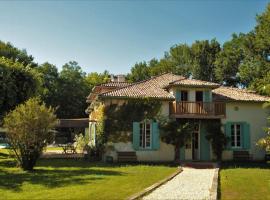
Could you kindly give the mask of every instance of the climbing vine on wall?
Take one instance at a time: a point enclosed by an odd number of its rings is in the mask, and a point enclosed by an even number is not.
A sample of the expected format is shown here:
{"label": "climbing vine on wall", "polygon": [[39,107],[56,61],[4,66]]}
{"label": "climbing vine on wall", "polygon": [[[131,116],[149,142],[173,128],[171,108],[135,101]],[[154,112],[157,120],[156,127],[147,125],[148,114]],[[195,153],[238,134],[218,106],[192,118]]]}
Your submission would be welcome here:
{"label": "climbing vine on wall", "polygon": [[227,138],[223,131],[221,129],[222,125],[220,121],[221,120],[207,120],[206,123],[206,133],[207,131],[206,139],[210,141],[214,155],[215,154],[217,158],[217,160],[221,160],[222,158],[222,153],[225,148],[227,142],[229,138]]}
{"label": "climbing vine on wall", "polygon": [[106,106],[104,110],[104,114],[105,118],[104,123],[104,130],[105,136],[107,141],[111,141],[113,142],[120,141],[124,142],[132,140],[131,139],[132,126],[134,121],[138,122],[142,121],[146,119],[157,120],[161,109],[161,102],[157,100],[147,99],[131,99],[133,100],[128,100],[124,103],[122,105],[112,104],[110,106]]}

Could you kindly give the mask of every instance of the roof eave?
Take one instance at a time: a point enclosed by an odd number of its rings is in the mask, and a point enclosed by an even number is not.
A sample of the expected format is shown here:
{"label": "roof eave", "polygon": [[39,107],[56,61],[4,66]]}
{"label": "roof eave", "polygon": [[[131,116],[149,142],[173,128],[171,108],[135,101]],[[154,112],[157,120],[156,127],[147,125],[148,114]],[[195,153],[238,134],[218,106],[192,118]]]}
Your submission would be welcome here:
{"label": "roof eave", "polygon": [[170,97],[137,97],[121,96],[100,96],[102,95],[98,96],[102,99],[121,99],[125,100],[130,99],[153,99],[167,101],[172,101],[176,99],[174,97],[168,98]]}

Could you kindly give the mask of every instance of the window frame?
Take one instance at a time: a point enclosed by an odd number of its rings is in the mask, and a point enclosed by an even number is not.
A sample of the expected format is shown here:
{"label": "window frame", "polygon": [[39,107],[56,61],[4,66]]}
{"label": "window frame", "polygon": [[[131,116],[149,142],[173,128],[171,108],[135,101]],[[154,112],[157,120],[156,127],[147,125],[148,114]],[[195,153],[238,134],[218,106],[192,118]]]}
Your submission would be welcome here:
{"label": "window frame", "polygon": [[[139,148],[142,149],[152,149],[152,122],[148,120],[146,120],[139,123]],[[149,146],[147,146],[147,130],[148,132],[147,126],[149,123]],[[143,130],[142,132],[141,126],[142,124]],[[143,138],[142,140],[140,139]],[[143,135],[142,133],[143,131]],[[142,134],[142,138],[141,136]]]}
{"label": "window frame", "polygon": [[[243,128],[241,123],[232,123],[230,127],[230,137],[231,141],[230,142],[231,148],[240,149],[243,147],[242,141],[243,133],[242,134]],[[237,126],[239,126],[239,136],[238,134],[238,130]],[[238,147],[238,141],[240,145]],[[233,128],[233,133],[232,130],[232,126]],[[239,142],[238,139],[238,135],[239,137]],[[233,144],[234,142],[234,146]]]}

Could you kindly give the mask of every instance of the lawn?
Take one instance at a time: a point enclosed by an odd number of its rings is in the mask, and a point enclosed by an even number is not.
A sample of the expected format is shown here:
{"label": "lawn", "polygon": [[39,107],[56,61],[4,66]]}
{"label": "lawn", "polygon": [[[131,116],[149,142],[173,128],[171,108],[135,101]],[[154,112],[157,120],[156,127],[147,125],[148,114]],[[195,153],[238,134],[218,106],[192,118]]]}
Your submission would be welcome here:
{"label": "lawn", "polygon": [[222,200],[236,200],[243,199],[247,200],[251,199],[253,200],[266,199],[270,200],[270,163],[266,164],[261,163],[261,164],[256,163],[242,164],[236,164],[228,163],[224,164],[220,172],[219,193]]}
{"label": "lawn", "polygon": [[12,158],[9,157],[6,150],[0,150],[0,199],[92,199],[124,199],[133,194],[138,192],[171,174],[176,171],[176,167],[167,165],[116,165],[100,163],[92,163],[80,160],[63,160],[59,159],[49,160],[40,160],[37,165],[34,172],[25,172],[17,168]]}
{"label": "lawn", "polygon": [[58,150],[59,151],[63,151],[63,148],[61,147],[48,147],[44,150],[47,151],[53,151]]}

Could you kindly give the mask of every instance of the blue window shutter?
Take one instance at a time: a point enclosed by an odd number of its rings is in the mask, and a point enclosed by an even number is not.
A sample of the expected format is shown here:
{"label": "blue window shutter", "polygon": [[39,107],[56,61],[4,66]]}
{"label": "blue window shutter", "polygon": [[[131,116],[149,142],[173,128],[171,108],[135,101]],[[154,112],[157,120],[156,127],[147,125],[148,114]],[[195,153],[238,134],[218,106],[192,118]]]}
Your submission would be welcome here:
{"label": "blue window shutter", "polygon": [[243,142],[243,148],[246,149],[250,149],[250,126],[249,124],[245,122],[245,123],[242,124],[241,129],[243,130],[242,132],[244,133],[241,133],[243,138],[242,140]]}
{"label": "blue window shutter", "polygon": [[212,100],[212,98],[211,91],[207,90],[203,92],[203,101],[206,102],[211,102]]}
{"label": "blue window shutter", "polygon": [[152,125],[152,136],[151,134],[152,138],[152,149],[154,150],[158,150],[160,147],[160,142],[159,131],[158,124],[157,122],[153,122]]}
{"label": "blue window shutter", "polygon": [[140,123],[138,122],[133,122],[133,146],[134,150],[138,150],[139,149],[140,137]]}
{"label": "blue window shutter", "polygon": [[181,91],[180,90],[176,90],[175,98],[177,102],[181,101]]}
{"label": "blue window shutter", "polygon": [[231,122],[227,122],[225,125],[224,129],[226,137],[227,137],[227,146],[226,144],[227,149],[231,149],[231,127],[232,123]]}

